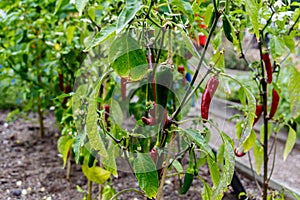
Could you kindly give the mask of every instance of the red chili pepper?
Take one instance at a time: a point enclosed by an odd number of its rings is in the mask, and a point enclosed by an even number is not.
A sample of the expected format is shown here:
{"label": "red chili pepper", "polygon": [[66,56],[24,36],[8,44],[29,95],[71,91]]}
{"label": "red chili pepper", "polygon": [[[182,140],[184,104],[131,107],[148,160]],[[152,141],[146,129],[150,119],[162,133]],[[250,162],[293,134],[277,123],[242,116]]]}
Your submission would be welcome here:
{"label": "red chili pepper", "polygon": [[254,120],[253,125],[254,126],[259,119],[261,115],[263,110],[263,106],[261,104],[257,104],[259,105],[256,105],[256,109],[255,114],[256,116]]}
{"label": "red chili pepper", "polygon": [[243,152],[238,152],[237,148],[235,148],[234,151],[235,156],[240,157],[242,157],[247,153]]}
{"label": "red chili pepper", "polygon": [[185,74],[185,70],[184,66],[180,65],[182,66],[178,66],[178,69],[177,69],[179,73],[181,73],[183,76],[183,84],[185,87],[186,83]]}
{"label": "red chili pepper", "polygon": [[202,96],[201,107],[201,114],[202,118],[204,121],[208,120],[209,110],[210,104],[213,96],[219,84],[219,81],[217,77],[215,76],[214,76],[210,78],[206,85],[204,92]]}
{"label": "red chili pepper", "polygon": [[121,92],[122,100],[125,101],[126,99],[126,82],[127,80],[126,79],[121,77]]}
{"label": "red chili pepper", "polygon": [[267,75],[267,82],[269,85],[272,81],[272,71],[273,71],[271,63],[269,54],[267,53],[263,53],[262,56],[262,58],[264,62]]}
{"label": "red chili pepper", "polygon": [[152,126],[153,125],[155,125],[159,123],[163,123],[161,124],[163,125],[165,129],[169,127],[172,124],[170,123],[169,122],[169,117],[166,109],[164,109],[164,113],[162,114],[164,114],[162,120],[159,116],[159,119],[156,118],[155,112],[156,108],[155,107],[156,105],[154,104],[154,108],[150,109],[149,113],[151,114],[151,118],[148,118],[144,116],[142,118],[142,122],[143,120],[144,124]]}
{"label": "red chili pepper", "polygon": [[276,89],[273,88],[272,91],[272,102],[270,112],[268,118],[271,119],[272,119],[275,114],[277,110],[280,98],[280,97]]}
{"label": "red chili pepper", "polygon": [[103,104],[103,108],[105,112],[104,115],[105,122],[108,122],[108,118],[110,114],[110,106],[105,104],[104,106]]}
{"label": "red chili pepper", "polygon": [[144,123],[144,124],[148,125],[152,126],[150,125],[155,125],[155,118],[154,117],[148,118],[147,118],[144,116],[142,116],[142,120]]}
{"label": "red chili pepper", "polygon": [[152,148],[149,153],[150,153],[150,155],[154,163],[156,164],[158,156],[158,151],[154,148]]}

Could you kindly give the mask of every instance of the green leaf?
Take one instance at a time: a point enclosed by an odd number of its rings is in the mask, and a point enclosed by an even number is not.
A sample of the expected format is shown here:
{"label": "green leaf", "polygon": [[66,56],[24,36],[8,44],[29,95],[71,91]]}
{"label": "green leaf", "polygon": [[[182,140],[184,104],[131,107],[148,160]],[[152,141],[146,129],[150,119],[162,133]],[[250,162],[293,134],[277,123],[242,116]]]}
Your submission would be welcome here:
{"label": "green leaf", "polygon": [[259,29],[259,20],[260,20],[258,16],[259,16],[259,12],[261,5],[262,1],[254,0],[246,0],[244,6],[245,4],[247,14],[248,14],[252,25],[254,30],[254,32],[258,40],[260,38]]}
{"label": "green leaf", "polygon": [[292,127],[288,125],[289,127],[289,132],[288,137],[286,142],[284,151],[283,155],[283,159],[286,160],[287,157],[292,150],[295,144],[296,140],[296,135],[297,135],[295,131]]}
{"label": "green leaf", "polygon": [[183,168],[181,164],[178,160],[174,160],[173,162],[172,160],[169,162],[172,162],[172,166],[176,169],[177,172],[182,173],[183,173]]}
{"label": "green leaf", "polygon": [[[179,36],[178,41],[178,42],[182,42],[181,41],[184,43],[179,45],[182,46],[182,47],[187,49],[194,57],[199,57],[195,52],[194,50],[195,48],[190,37],[188,36],[186,32],[184,32],[181,26],[176,26],[179,28],[181,36]],[[183,40],[183,42],[181,39],[182,36]]]}
{"label": "green leaf", "polygon": [[88,180],[90,180],[95,183],[100,184],[102,184],[109,179],[110,175],[110,172],[100,167],[96,166],[94,166],[90,168],[88,167],[86,162],[80,167],[82,167],[82,171],[85,176],[86,176]]}
{"label": "green leaf", "polygon": [[220,178],[219,184],[214,187],[213,188],[213,192],[211,200],[212,199],[217,200],[221,200],[225,191],[227,190],[227,187],[231,182],[233,176],[234,170],[235,160],[233,146],[233,142],[229,136],[222,132],[221,135],[222,141],[223,139],[224,149],[224,157],[225,163],[222,170],[222,174]]}
{"label": "green leaf", "polygon": [[98,32],[89,44],[91,44],[84,50],[87,51],[94,47],[99,45],[105,41],[109,38],[115,35],[116,31],[116,26],[114,25],[107,25],[109,26],[105,26],[103,29],[102,28],[100,32]]}
{"label": "green leaf", "polygon": [[62,155],[63,159],[63,166],[65,167],[69,151],[74,141],[74,138],[73,138],[69,136],[65,135],[60,137],[57,144],[58,152]]}
{"label": "green leaf", "polygon": [[204,137],[202,136],[200,132],[192,129],[183,129],[185,130],[181,130],[185,133],[197,144],[200,148],[201,149],[212,158],[215,158],[215,156],[208,144]]}
{"label": "green leaf", "polygon": [[129,77],[131,81],[132,80],[136,81],[142,79],[147,72],[148,66],[147,64],[145,52],[140,48],[136,40],[124,34],[120,37],[116,38],[112,44],[109,50],[109,62],[114,70],[122,77]]}
{"label": "green leaf", "polygon": [[221,167],[221,170],[224,164],[224,146],[225,145],[221,144],[218,149],[217,154],[217,163],[220,169]]}
{"label": "green leaf", "polygon": [[105,185],[103,189],[102,196],[101,200],[110,200],[116,193],[115,189],[109,185]]}
{"label": "green leaf", "polygon": [[300,72],[294,68],[293,67],[292,74],[289,79],[288,88],[288,92],[290,99],[290,107],[292,115],[292,116],[290,117],[295,118],[300,115],[300,103],[299,105],[300,99],[300,89],[299,84],[300,76]]}
{"label": "green leaf", "polygon": [[90,18],[94,21],[95,21],[95,6],[90,6],[88,9],[88,14]]}
{"label": "green leaf", "polygon": [[83,11],[85,7],[88,2],[88,0],[75,0],[75,6],[79,13],[79,16],[81,16]]}
{"label": "green leaf", "polygon": [[222,41],[222,32],[220,31],[219,30],[216,34],[212,43],[214,49],[217,50],[219,48]]}
{"label": "green leaf", "polygon": [[66,34],[67,40],[70,45],[72,43],[73,35],[74,37],[75,26],[71,25],[67,27]]}
{"label": "green leaf", "polygon": [[254,130],[252,129],[250,134],[248,138],[244,141],[243,146],[244,152],[246,152],[250,150],[253,146],[256,140],[256,134]]}
{"label": "green leaf", "polygon": [[274,59],[279,57],[283,55],[286,51],[285,45],[284,41],[282,37],[272,36],[270,39],[270,47],[273,60]]}
{"label": "green leaf", "polygon": [[191,4],[188,2],[180,0],[173,0],[171,3],[171,4],[176,6],[178,10],[182,12],[183,14],[187,16],[188,19],[190,24],[192,24],[194,21],[194,14]]}
{"label": "green leaf", "polygon": [[288,36],[289,35],[284,35],[283,37],[285,45],[288,47],[292,54],[293,53],[295,52],[295,44],[294,37],[290,35]]}
{"label": "green leaf", "polygon": [[257,174],[259,175],[260,173],[263,162],[263,148],[261,144],[258,140],[256,140],[253,150],[254,154],[255,164],[255,169]]}
{"label": "green leaf", "polygon": [[63,1],[64,0],[57,0],[56,3],[54,15],[55,15],[60,8]]}
{"label": "green leaf", "polygon": [[207,161],[210,173],[210,175],[212,179],[213,184],[214,186],[218,185],[220,178],[220,174],[219,169],[216,162],[211,157],[207,156]]}
{"label": "green leaf", "polygon": [[75,137],[73,147],[73,151],[75,154],[75,161],[77,165],[79,160],[80,154],[80,150],[82,146],[84,143],[84,141],[86,137],[86,133],[84,132],[79,134]]}
{"label": "green leaf", "polygon": [[203,180],[202,181],[202,182],[204,186],[202,191],[201,196],[203,200],[211,200],[212,192],[212,190],[207,183]]}
{"label": "green leaf", "polygon": [[98,81],[98,83],[93,91],[93,92],[90,99],[89,98],[88,111],[86,118],[86,132],[89,139],[90,143],[92,149],[97,151],[98,150],[100,151],[99,154],[104,157],[108,156],[105,146],[101,137],[101,134],[103,134],[102,130],[98,127],[97,105],[98,104],[96,100],[98,96],[98,92],[100,88],[102,81]]}
{"label": "green leaf", "polygon": [[118,177],[116,161],[116,158],[119,152],[119,148],[117,147],[116,147],[112,142],[108,148],[107,153],[108,153],[108,157],[102,157],[102,161],[104,168],[111,172],[113,176]]}
{"label": "green leaf", "polygon": [[134,161],[134,171],[140,187],[145,193],[148,198],[155,198],[158,190],[159,184],[158,176],[155,165],[151,158],[148,154],[138,153],[137,152],[137,157]]}
{"label": "green leaf", "polygon": [[118,17],[117,28],[116,33],[117,31],[117,34],[121,32],[127,25],[135,16],[136,14],[143,6],[142,2],[139,0],[127,0],[124,9],[123,9]]}
{"label": "green leaf", "polygon": [[110,105],[111,111],[111,118],[114,122],[115,123],[120,126],[122,126],[123,120],[123,112],[121,108],[119,103],[116,100],[112,99],[111,102],[111,107]]}

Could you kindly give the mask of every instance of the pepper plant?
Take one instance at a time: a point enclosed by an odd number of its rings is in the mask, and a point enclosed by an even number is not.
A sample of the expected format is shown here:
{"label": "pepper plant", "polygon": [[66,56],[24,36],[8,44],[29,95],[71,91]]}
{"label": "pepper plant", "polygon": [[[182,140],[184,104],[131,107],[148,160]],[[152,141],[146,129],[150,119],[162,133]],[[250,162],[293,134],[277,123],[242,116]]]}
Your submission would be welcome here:
{"label": "pepper plant", "polygon": [[[163,192],[163,187],[168,169],[173,168],[179,173],[184,173],[183,185],[180,190],[182,194],[187,192],[194,177],[200,178],[204,185],[202,193],[203,199],[221,199],[233,175],[234,165],[234,153],[238,156],[242,156],[251,149],[254,148],[257,171],[263,162],[264,178],[262,195],[264,200],[268,198],[268,185],[272,172],[268,168],[269,151],[268,144],[270,133],[276,134],[287,119],[275,117],[280,97],[280,88],[275,84],[280,70],[280,62],[286,49],[293,52],[296,47],[294,38],[298,34],[299,18],[299,4],[286,2],[240,1],[213,1],[209,3],[198,1],[144,1],[132,0],[127,2],[113,1],[107,8],[110,12],[93,15],[92,24],[98,28],[86,41],[84,51],[88,53],[88,59],[78,74],[75,94],[72,98],[75,122],[79,135],[74,139],[73,149],[77,163],[88,154],[97,154],[96,161],[115,176],[117,176],[117,170],[127,170],[115,164],[118,157],[127,164],[128,170],[134,173],[141,188],[147,197],[161,199]],[[237,125],[238,144],[234,144],[232,139],[222,132],[208,115],[210,102],[221,78],[222,82],[230,79],[240,85],[240,99],[244,113]],[[253,79],[257,85],[257,92],[253,94],[244,84],[225,73],[224,51],[222,40],[225,36],[253,73]],[[191,96],[203,92],[200,117],[192,120],[198,125],[197,129],[190,128],[186,129],[181,125],[187,121],[185,113],[189,108]],[[245,54],[243,41],[245,27],[254,34],[258,42],[258,52],[260,59],[250,63]],[[209,136],[214,128],[223,140],[221,155],[219,161],[208,144]],[[91,18],[91,13],[101,5],[97,2],[91,3],[81,3],[74,1],[80,13]],[[208,164],[213,184],[209,186],[198,174],[199,167],[205,162]],[[295,132],[291,127],[284,154],[286,158],[295,143]],[[259,138],[252,128],[261,114],[263,114],[263,127]],[[186,153],[190,154],[188,167],[182,170],[181,161]],[[133,127],[124,126],[123,121],[129,116],[135,116]],[[192,73],[192,78],[187,86],[183,86],[185,72]],[[294,111],[294,118],[300,114],[295,104],[291,103],[291,107]],[[189,69],[191,56],[197,60],[197,64]],[[291,80],[289,89],[294,91],[298,89]],[[299,92],[297,91],[291,102],[297,102]],[[88,162],[94,163],[95,156],[89,156]],[[267,103],[269,92],[272,97],[272,104]],[[213,48],[213,54],[208,56],[208,48]],[[203,84],[209,76],[211,77],[203,90]],[[269,131],[271,122],[275,124],[273,131]],[[267,41],[267,32],[271,37],[270,45]],[[299,73],[295,68],[293,77]]]}

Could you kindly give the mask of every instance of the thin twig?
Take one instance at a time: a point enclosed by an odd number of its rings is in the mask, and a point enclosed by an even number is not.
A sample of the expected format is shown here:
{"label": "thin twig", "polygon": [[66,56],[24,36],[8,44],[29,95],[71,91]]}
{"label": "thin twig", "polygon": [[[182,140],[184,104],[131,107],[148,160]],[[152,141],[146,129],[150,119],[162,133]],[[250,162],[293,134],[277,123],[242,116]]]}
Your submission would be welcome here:
{"label": "thin twig", "polygon": [[273,173],[275,166],[276,155],[277,147],[277,133],[275,133],[274,144],[275,144],[274,148],[273,159],[271,170],[269,175],[268,182],[269,182]]}
{"label": "thin twig", "polygon": [[175,136],[175,134],[173,131],[172,134],[169,145],[168,150],[168,152],[166,162],[164,167],[163,170],[162,178],[161,179],[160,184],[157,195],[157,200],[160,200],[163,194],[163,188],[167,172],[168,168],[168,164],[170,159],[171,154],[170,151],[171,153],[171,148],[172,148]]}
{"label": "thin twig", "polygon": [[125,189],[117,193],[112,197],[111,198],[110,200],[118,199],[117,198],[118,196],[124,193],[129,192],[134,192],[140,195],[144,195],[145,194],[141,191],[137,189],[133,188],[129,188]]}
{"label": "thin twig", "polygon": [[260,185],[259,184],[253,168],[252,162],[250,154],[250,152],[248,152],[248,158],[250,166],[251,172],[252,172],[252,176],[254,179],[257,186],[257,188],[260,192],[262,195],[262,190]]}

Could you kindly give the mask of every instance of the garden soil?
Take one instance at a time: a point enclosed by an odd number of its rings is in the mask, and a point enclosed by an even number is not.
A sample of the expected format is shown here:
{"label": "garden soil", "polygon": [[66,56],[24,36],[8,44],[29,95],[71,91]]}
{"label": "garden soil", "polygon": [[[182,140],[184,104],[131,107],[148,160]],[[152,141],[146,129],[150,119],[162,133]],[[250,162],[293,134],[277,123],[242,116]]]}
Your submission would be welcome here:
{"label": "garden soil", "polygon": [[[87,179],[82,175],[80,166],[76,166],[73,160],[72,162],[70,181],[66,180],[66,169],[63,169],[62,159],[59,155],[57,149],[57,143],[60,133],[55,123],[55,119],[52,113],[46,115],[44,120],[45,124],[45,137],[42,139],[38,138],[38,126],[36,121],[37,116],[33,114],[29,114],[25,117],[28,119],[18,118],[11,122],[5,122],[8,111],[0,111],[0,200],[12,200],[16,199],[33,200],[80,200],[85,196],[84,192],[77,191],[78,185],[83,191],[87,191]],[[174,200],[178,199],[193,200],[197,200],[201,199],[201,189],[203,185],[200,181],[195,179],[189,192],[185,195],[179,195],[178,190],[179,183],[172,178],[168,178],[164,187],[164,195],[163,199],[170,199]],[[138,189],[137,181],[133,175],[127,173],[119,172],[119,177],[110,179],[110,181],[117,192],[127,188],[134,188]],[[241,180],[249,195],[255,199],[259,199],[254,197],[259,195],[254,183],[248,179],[243,177],[239,174]],[[135,193],[129,192],[119,196],[118,199],[130,200],[133,199],[147,199]],[[208,170],[206,166],[200,168],[199,172],[203,179],[211,183]],[[235,194],[232,193],[230,186],[223,199],[232,200],[236,199]],[[93,192],[93,199],[97,199],[98,187],[94,183]]]}

